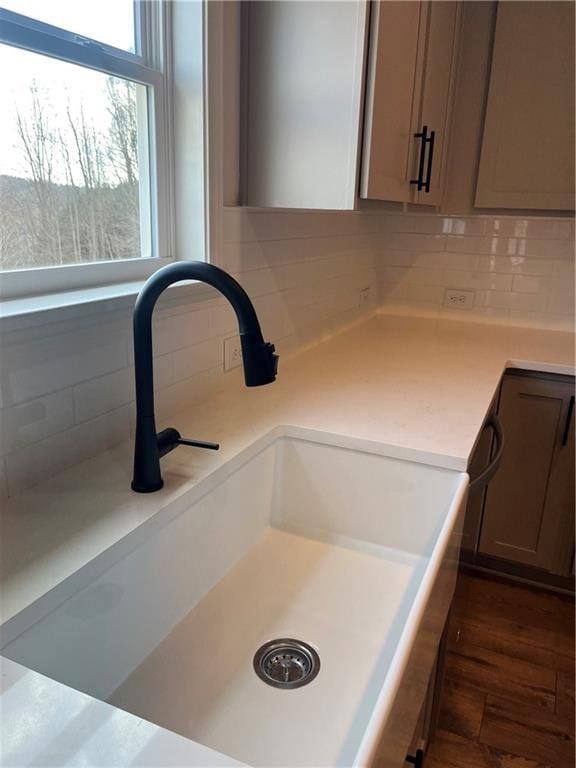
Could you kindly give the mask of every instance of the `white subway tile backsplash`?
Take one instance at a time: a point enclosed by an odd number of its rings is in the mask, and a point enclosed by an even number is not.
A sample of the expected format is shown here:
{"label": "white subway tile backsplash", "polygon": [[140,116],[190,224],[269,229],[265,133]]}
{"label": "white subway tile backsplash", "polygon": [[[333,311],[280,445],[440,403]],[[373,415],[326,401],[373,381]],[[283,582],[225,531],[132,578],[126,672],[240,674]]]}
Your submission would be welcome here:
{"label": "white subway tile backsplash", "polygon": [[417,303],[436,304],[440,305],[444,296],[444,287],[410,284],[402,282],[395,285],[384,284],[382,288],[382,294],[385,301],[393,299],[394,301],[401,300],[402,302]]}
{"label": "white subway tile backsplash", "polygon": [[115,326],[104,325],[82,330],[77,333],[68,333],[60,337],[52,337],[33,342],[9,345],[1,349],[2,363],[0,374],[0,385],[2,389],[2,402],[5,407],[26,401],[124,367],[127,363],[127,335]]}
{"label": "white subway tile backsplash", "polygon": [[438,217],[442,224],[442,230],[445,234],[474,236],[484,234],[485,230],[485,225],[484,220],[480,217],[468,217],[464,218],[454,217]]}
{"label": "white subway tile backsplash", "polygon": [[484,218],[485,226],[484,234],[505,237],[552,239],[574,239],[574,229],[573,222],[568,219],[541,219],[488,217]]}
{"label": "white subway tile backsplash", "polygon": [[37,442],[53,434],[66,430],[74,424],[74,413],[72,393],[71,389],[65,389],[19,405],[2,409],[0,413],[0,454],[5,454],[23,447],[31,443]]}
{"label": "white subway tile backsplash", "polygon": [[11,495],[42,481],[73,465],[81,462],[103,451],[113,447],[129,436],[129,408],[126,406],[99,417],[8,454],[5,459],[6,463],[8,490]]}
{"label": "white subway tile backsplash", "polygon": [[473,290],[479,290],[484,289],[502,291],[509,291],[512,287],[513,276],[511,275],[459,270],[445,270],[443,274],[443,282],[441,283],[447,287],[458,288]]}
{"label": "white subway tile backsplash", "polygon": [[492,255],[488,256],[480,255],[478,258],[478,264],[477,268],[479,272],[489,272],[519,274],[536,275],[550,275],[553,273],[555,266],[558,262],[556,260],[538,259],[527,258],[523,256],[502,256]]}
{"label": "white subway tile backsplash", "polygon": [[540,294],[534,294],[496,291],[490,290],[481,290],[476,292],[475,297],[475,304],[477,306],[537,312],[543,311],[545,306],[545,297]]}
{"label": "white subway tile backsplash", "polygon": [[173,359],[174,383],[191,377],[196,374],[206,370],[223,366],[223,339],[219,338],[211,338],[192,347],[174,352]]}
{"label": "white subway tile backsplash", "polygon": [[482,236],[474,237],[448,235],[446,245],[448,251],[471,252],[481,254],[491,254],[503,256],[524,256],[528,257],[566,259],[573,257],[574,251],[573,242],[565,240],[532,239],[515,237]]}
{"label": "white subway tile backsplash", "polygon": [[[75,419],[75,423],[81,423],[134,401],[135,397],[134,367],[132,365],[111,374],[84,382],[73,388]],[[173,382],[173,359],[171,353],[154,357],[153,364],[154,385],[157,390],[167,386]]]}
{"label": "white subway tile backsplash", "polygon": [[95,378],[77,385],[73,389],[75,417],[76,423],[81,423],[89,420],[127,404],[134,399],[134,376],[132,367],[127,367],[102,377]]}
{"label": "white subway tile backsplash", "polygon": [[548,278],[544,277],[525,275],[514,275],[512,290],[521,293],[545,293],[549,288],[549,282]]}
{"label": "white subway tile backsplash", "polygon": [[574,242],[566,240],[554,240],[528,239],[520,242],[525,243],[523,254],[529,257],[556,259],[574,259]]}
{"label": "white subway tile backsplash", "polygon": [[434,268],[439,268],[459,270],[474,270],[478,262],[479,256],[475,254],[457,253],[449,253],[444,251],[432,252],[415,252],[392,250],[386,251],[381,251],[382,261],[388,265],[411,267]]}
{"label": "white subway tile backsplash", "polygon": [[[156,405],[157,428],[161,429],[169,426],[168,420],[174,415],[204,400],[212,393],[223,387],[227,382],[228,374],[224,375],[219,367],[195,374],[188,378],[180,380],[156,393]],[[231,372],[233,378],[237,374],[238,368]],[[132,407],[131,419],[133,423],[134,412]]]}
{"label": "white subway tile backsplash", "polygon": [[[436,217],[411,213],[388,215],[381,225],[382,243],[378,249],[380,260],[378,275],[382,285],[381,294],[384,305],[400,309],[420,303],[428,313],[437,300],[439,317],[451,317],[454,311],[442,306],[442,299],[431,292],[418,296],[409,290],[411,285],[425,285],[432,281],[445,288],[458,288],[474,291],[475,309],[466,313],[457,311],[453,318],[474,322],[486,322],[574,330],[574,220],[566,218],[544,218],[483,216],[473,217]],[[429,269],[444,267],[440,281],[430,277]],[[439,232],[444,232],[444,246],[440,245]]]}
{"label": "white subway tile backsplash", "polygon": [[181,313],[170,318],[171,322],[170,329],[171,341],[169,347],[171,351],[187,348],[207,339],[214,334],[212,323],[213,313],[218,312],[222,307],[215,305],[208,309],[201,309],[194,311]]}
{"label": "white subway tile backsplash", "polygon": [[390,248],[400,250],[407,250],[415,252],[432,251],[442,251],[446,250],[446,236],[442,235],[407,233],[397,233],[395,232],[391,235],[389,244]]}
{"label": "white subway tile backsplash", "polygon": [[219,336],[230,335],[235,332],[237,332],[238,324],[236,316],[230,305],[226,304],[210,309],[209,324],[211,336]]}
{"label": "white subway tile backsplash", "polygon": [[568,261],[556,260],[552,262],[553,267],[552,276],[560,278],[568,284],[574,287],[575,279],[575,265],[574,260]]}
{"label": "white subway tile backsplash", "polygon": [[546,311],[551,314],[557,314],[568,315],[574,320],[575,303],[574,290],[572,286],[564,281],[550,280],[550,289],[546,297]]}

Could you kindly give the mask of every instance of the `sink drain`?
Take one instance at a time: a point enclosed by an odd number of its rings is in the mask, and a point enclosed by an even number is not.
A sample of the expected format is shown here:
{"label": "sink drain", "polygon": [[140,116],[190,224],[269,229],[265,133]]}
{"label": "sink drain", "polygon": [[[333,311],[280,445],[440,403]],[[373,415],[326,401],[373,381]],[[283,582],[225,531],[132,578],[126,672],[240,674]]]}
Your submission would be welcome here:
{"label": "sink drain", "polygon": [[278,639],[267,642],[259,648],[255,655],[253,664],[256,674],[265,682],[274,687],[286,689],[298,688],[311,682],[318,674],[320,667],[320,660],[316,651],[309,645],[301,641],[290,639]]}

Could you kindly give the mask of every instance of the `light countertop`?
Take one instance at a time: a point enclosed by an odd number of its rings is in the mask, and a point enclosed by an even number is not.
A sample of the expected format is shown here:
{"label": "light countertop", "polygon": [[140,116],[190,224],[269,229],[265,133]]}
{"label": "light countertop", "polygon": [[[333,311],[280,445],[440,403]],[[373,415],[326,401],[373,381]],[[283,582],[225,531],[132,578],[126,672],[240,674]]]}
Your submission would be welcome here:
{"label": "light countertop", "polygon": [[[1,624],[6,622],[142,524],[170,505],[182,505],[200,481],[280,424],[337,435],[343,445],[464,471],[505,368],[513,367],[568,374],[574,374],[574,336],[568,333],[376,315],[320,344],[281,360],[278,380],[271,386],[249,390],[241,385],[240,371],[229,373],[230,385],[193,409],[156,426],[176,426],[184,436],[221,442],[219,453],[181,447],[162,460],[165,487],[155,494],[139,495],[130,490],[132,445],[122,445],[63,473],[8,501],[2,515]],[[17,745],[15,761],[2,765],[23,765],[42,752],[42,765],[68,765],[74,757],[69,745],[81,744],[82,765],[97,766],[110,737],[93,738],[99,722],[121,734],[126,743],[136,743],[140,733],[141,757],[137,751],[121,765],[152,765],[156,755],[172,753],[189,765],[232,765],[236,763],[184,739],[2,659],[2,712],[17,716],[20,737],[39,748],[33,755]],[[48,753],[38,741],[55,732],[51,713],[64,711],[80,713],[57,753],[58,740],[50,739]],[[45,711],[43,701],[61,701]],[[80,732],[83,721],[97,724]],[[111,765],[120,765],[110,750]]]}

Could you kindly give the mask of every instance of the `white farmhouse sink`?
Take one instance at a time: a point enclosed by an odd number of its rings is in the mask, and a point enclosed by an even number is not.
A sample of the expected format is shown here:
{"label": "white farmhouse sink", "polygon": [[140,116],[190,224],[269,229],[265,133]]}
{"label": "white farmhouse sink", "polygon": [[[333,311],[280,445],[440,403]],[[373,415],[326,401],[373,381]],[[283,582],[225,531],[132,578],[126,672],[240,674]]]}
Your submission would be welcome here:
{"label": "white farmhouse sink", "polygon": [[[467,483],[467,475],[338,446],[339,438],[286,428],[271,433],[195,488],[184,504],[164,510],[35,604],[34,623],[17,616],[6,625],[5,657],[253,766],[401,766],[419,714],[454,585],[459,546],[459,529]],[[253,671],[253,656],[262,643],[277,638],[297,638],[317,649],[321,665],[316,679],[294,691],[269,687]]]}

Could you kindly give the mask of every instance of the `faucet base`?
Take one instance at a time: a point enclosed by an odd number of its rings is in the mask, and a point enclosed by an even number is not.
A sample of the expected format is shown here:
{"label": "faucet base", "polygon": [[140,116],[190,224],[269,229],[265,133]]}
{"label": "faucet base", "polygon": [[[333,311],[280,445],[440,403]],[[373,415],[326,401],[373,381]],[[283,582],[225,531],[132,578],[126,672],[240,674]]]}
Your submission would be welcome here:
{"label": "faucet base", "polygon": [[131,484],[131,489],[136,492],[141,493],[151,493],[160,490],[164,484],[163,480],[161,480],[157,484],[143,486],[136,484],[133,480]]}

